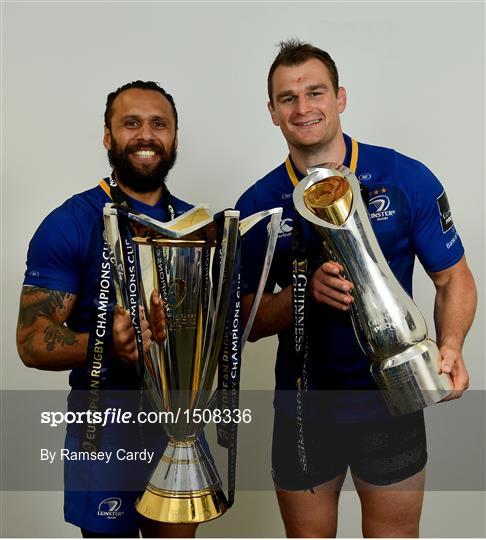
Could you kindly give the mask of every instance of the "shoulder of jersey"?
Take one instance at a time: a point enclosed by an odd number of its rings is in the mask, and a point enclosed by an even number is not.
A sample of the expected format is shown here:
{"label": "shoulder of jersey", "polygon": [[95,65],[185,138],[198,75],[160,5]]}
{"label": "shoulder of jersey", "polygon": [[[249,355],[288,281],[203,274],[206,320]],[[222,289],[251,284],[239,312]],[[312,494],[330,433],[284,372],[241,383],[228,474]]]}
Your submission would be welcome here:
{"label": "shoulder of jersey", "polygon": [[284,163],[278,166],[263,177],[255,182],[242,196],[239,200],[243,200],[249,196],[257,197],[261,204],[265,207],[269,204],[274,205],[281,205],[280,201],[284,199],[291,200],[293,188]]}
{"label": "shoulder of jersey", "polygon": [[418,161],[402,154],[390,148],[360,143],[359,148],[359,169],[362,174],[368,174],[375,181],[383,181],[387,183],[398,184],[410,187],[422,178],[423,174],[427,171],[426,167]]}
{"label": "shoulder of jersey", "polygon": [[176,197],[172,195],[172,198],[174,202],[176,208],[176,212],[177,214],[181,214],[189,210],[194,207],[194,205]]}

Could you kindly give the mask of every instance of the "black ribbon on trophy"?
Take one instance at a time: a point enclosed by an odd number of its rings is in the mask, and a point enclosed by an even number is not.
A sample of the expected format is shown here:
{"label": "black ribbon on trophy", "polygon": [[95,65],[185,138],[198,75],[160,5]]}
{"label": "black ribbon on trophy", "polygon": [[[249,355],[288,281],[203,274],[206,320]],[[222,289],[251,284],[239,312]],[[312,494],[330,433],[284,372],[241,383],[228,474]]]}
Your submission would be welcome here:
{"label": "black ribbon on trophy", "polygon": [[305,406],[306,398],[305,394],[309,388],[308,372],[309,363],[308,315],[309,307],[308,302],[310,282],[310,263],[305,245],[304,232],[299,214],[295,213],[292,243],[292,293],[294,350],[296,361],[296,415],[297,433],[296,442],[300,467],[306,475],[309,471],[309,465],[305,445]]}
{"label": "black ribbon on trophy", "polygon": [[[217,441],[220,446],[227,449],[228,455],[228,507],[233,506],[235,495],[237,448],[237,436],[238,424],[235,420],[234,413],[239,407],[239,395],[241,360],[241,344],[242,332],[241,311],[242,313],[240,284],[241,278],[241,239],[238,234],[238,239],[234,259],[234,266],[231,287],[229,297],[229,303],[224,332],[223,345],[218,363],[217,407],[221,410],[230,410],[231,419],[230,423],[218,423],[217,428]],[[214,219],[218,224],[218,242],[222,242],[222,229],[221,224],[222,214],[218,214]],[[213,266],[213,273],[219,272],[219,267]]]}
{"label": "black ribbon on trophy", "polygon": [[[98,281],[95,289],[96,293],[93,301],[96,308],[94,312],[89,335],[87,355],[88,395],[88,409],[93,412],[102,410],[103,402],[103,392],[106,391],[111,356],[110,353],[115,304],[115,294],[110,262],[110,249],[106,241],[105,233],[103,230],[103,249],[99,264]],[[80,444],[82,451],[97,451],[100,446],[102,434],[101,423],[87,423]],[[113,175],[100,181],[100,186],[115,203],[126,209],[130,208],[127,196],[120,188]],[[143,385],[143,372],[144,368],[142,340],[138,308],[129,311],[136,336],[140,370],[140,384]],[[135,257],[135,264],[131,264],[129,260],[125,259],[126,268],[134,287],[134,298],[139,298],[137,271],[137,263]],[[175,218],[175,212],[171,195],[168,189],[164,186],[163,200],[165,213],[171,220]],[[123,251],[125,257],[134,251],[131,229],[126,221],[124,227],[126,247]],[[89,253],[96,253],[99,245],[99,240],[96,236],[100,231],[95,227]]]}

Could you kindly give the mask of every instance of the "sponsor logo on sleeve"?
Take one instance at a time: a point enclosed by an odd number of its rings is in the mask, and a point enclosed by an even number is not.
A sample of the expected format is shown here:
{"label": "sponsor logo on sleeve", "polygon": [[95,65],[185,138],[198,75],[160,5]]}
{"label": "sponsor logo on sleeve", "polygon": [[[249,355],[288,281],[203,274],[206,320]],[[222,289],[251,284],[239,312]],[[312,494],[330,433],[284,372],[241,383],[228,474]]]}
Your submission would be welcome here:
{"label": "sponsor logo on sleeve", "polygon": [[437,198],[437,202],[440,216],[442,232],[445,234],[447,232],[453,227],[453,221],[451,212],[447,196],[444,190],[441,195]]}
{"label": "sponsor logo on sleeve", "polygon": [[99,505],[97,515],[100,516],[105,517],[108,519],[115,519],[123,515],[125,513],[120,510],[122,505],[122,500],[117,497],[112,497],[104,499]]}

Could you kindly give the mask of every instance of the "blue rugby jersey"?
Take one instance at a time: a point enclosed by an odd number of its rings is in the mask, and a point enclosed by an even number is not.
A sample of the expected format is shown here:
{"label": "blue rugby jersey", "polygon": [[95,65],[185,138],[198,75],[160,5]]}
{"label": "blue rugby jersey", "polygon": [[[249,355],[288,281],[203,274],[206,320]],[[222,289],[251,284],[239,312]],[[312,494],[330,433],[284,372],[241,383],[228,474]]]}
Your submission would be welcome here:
{"label": "blue rugby jersey", "polygon": [[[98,284],[103,246],[103,206],[111,200],[105,190],[98,186],[85,192],[75,195],[47,216],[30,242],[24,284],[76,294],[78,299],[66,323],[74,331],[89,332],[96,309],[95,300],[99,293]],[[144,425],[142,434],[139,425],[107,424],[102,430],[100,450],[116,452],[119,448],[155,451],[155,458],[151,464],[139,460],[128,462],[113,460],[108,463],[98,461],[64,462],[65,491],[64,502],[64,520],[82,528],[101,533],[123,534],[138,530],[140,519],[134,506],[165,445],[165,437],[159,425],[156,430]],[[140,384],[135,367],[116,359],[110,359],[104,388],[112,390],[139,390]],[[170,220],[162,201],[152,207],[129,197],[128,202],[133,209],[163,222]],[[138,391],[117,396],[110,394],[108,406],[122,407],[124,411],[138,409]],[[79,451],[84,429],[84,425],[70,424],[67,430],[65,447],[72,451]],[[90,386],[86,367],[71,370],[69,381],[73,390],[86,389]],[[69,410],[85,410],[85,401],[73,391],[68,398]],[[177,216],[189,210],[192,206],[172,196],[172,204]]]}
{"label": "blue rugby jersey", "polygon": [[[444,189],[436,177],[421,163],[390,149],[359,143],[354,154],[352,139],[344,134],[346,149],[345,165],[355,170],[357,177],[370,196],[369,213],[373,229],[387,261],[395,275],[407,292],[412,296],[412,277],[415,255],[427,271],[437,272],[451,267],[462,258],[464,251],[461,241],[453,224]],[[312,389],[376,389],[370,373],[369,361],[363,354],[356,340],[348,314],[310,301],[309,334],[311,351],[310,382]],[[292,234],[295,212],[292,199],[294,184],[304,178],[290,158],[257,182],[241,196],[236,206],[243,217],[258,211],[278,206],[283,206],[282,220],[273,263],[266,291],[271,292],[276,284],[283,289],[291,284]],[[255,227],[243,239],[243,293],[251,293],[257,289],[257,270],[260,266],[267,233],[262,227]],[[280,332],[276,366],[276,390],[295,389],[295,362],[293,350],[292,329]],[[316,254],[322,251],[317,233],[304,222],[304,235],[310,252]]]}
{"label": "blue rugby jersey", "polygon": [[[111,200],[102,187],[98,186],[87,191],[73,196],[47,216],[36,231],[30,243],[28,251],[24,284],[54,290],[77,294],[77,301],[67,321],[68,327],[77,332],[89,332],[95,306],[94,301],[99,292],[97,288],[103,247],[103,206]],[[109,364],[110,371],[107,377],[107,389],[136,389],[138,384],[134,366],[115,360]],[[162,200],[153,207],[128,197],[132,209],[164,222],[170,220],[170,216],[166,214]],[[79,367],[72,370],[69,379],[72,389],[83,389],[88,387],[86,368]],[[174,211],[179,215],[189,210],[192,206],[172,196]]]}

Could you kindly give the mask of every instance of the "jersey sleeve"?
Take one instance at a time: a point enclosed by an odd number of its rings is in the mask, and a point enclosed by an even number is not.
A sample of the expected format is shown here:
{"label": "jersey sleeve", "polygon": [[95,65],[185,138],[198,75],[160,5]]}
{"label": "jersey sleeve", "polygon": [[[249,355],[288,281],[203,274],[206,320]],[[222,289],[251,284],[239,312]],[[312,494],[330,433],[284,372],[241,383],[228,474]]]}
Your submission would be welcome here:
{"label": "jersey sleeve", "polygon": [[[429,169],[422,164],[413,160],[408,160],[411,162],[402,167],[402,171],[398,170],[399,174],[410,174],[412,188],[410,193],[412,214],[411,231],[411,238],[416,253],[421,263],[427,271],[436,272],[449,268],[458,262],[464,256],[464,249],[460,238],[453,221],[450,207],[445,190],[440,182]],[[410,168],[414,168],[411,174]]]}
{"label": "jersey sleeve", "polygon": [[[255,293],[258,287],[259,280],[263,266],[268,232],[267,233],[268,220],[263,220],[247,232],[242,238],[242,277],[241,286],[243,295]],[[235,208],[240,211],[240,220],[264,209],[254,185],[241,196],[236,205]],[[267,292],[273,292],[276,282],[271,271],[264,290]]]}
{"label": "jersey sleeve", "polygon": [[55,210],[45,218],[35,233],[29,245],[24,280],[24,284],[53,290],[57,290],[77,294],[80,288],[81,272],[81,262],[82,256],[80,246],[81,230],[68,206],[65,204]]}

